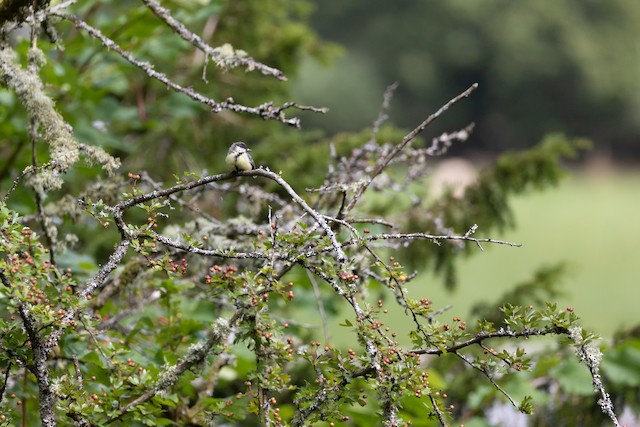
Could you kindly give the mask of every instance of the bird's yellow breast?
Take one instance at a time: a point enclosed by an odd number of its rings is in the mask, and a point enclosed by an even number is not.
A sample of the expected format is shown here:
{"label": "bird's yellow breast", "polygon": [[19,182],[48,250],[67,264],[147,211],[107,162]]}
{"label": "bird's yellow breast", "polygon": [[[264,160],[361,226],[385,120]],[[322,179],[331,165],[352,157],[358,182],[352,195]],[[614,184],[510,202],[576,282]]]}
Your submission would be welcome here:
{"label": "bird's yellow breast", "polygon": [[235,168],[235,153],[231,153],[227,155],[225,161],[229,169],[234,170]]}
{"label": "bird's yellow breast", "polygon": [[240,170],[247,171],[251,170],[253,169],[253,165],[251,160],[248,154],[246,153],[242,153],[235,161],[235,167]]}

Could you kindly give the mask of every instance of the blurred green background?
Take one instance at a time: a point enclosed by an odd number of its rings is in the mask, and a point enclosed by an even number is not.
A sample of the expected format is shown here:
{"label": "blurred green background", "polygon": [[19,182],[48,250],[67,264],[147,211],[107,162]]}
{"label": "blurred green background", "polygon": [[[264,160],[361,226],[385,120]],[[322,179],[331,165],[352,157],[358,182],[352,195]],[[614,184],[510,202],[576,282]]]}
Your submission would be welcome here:
{"label": "blurred green background", "polygon": [[309,122],[331,130],[356,130],[371,123],[379,107],[381,94],[388,84],[399,81],[390,119],[399,126],[413,127],[442,103],[475,82],[480,83],[478,92],[441,121],[435,128],[450,130],[450,126],[472,121],[478,123],[471,149],[496,152],[533,145],[550,131],[593,138],[597,151],[614,155],[638,154],[638,131],[640,127],[640,4],[632,0],[613,0],[606,2],[574,0],[560,2],[545,0],[532,2],[451,0],[447,1],[315,0],[311,23],[323,38],[343,45],[345,53],[328,73],[322,64],[309,60],[305,63],[295,86],[297,93],[306,100],[322,102],[333,109],[328,115],[310,117]]}
{"label": "blurred green background", "polygon": [[[585,327],[609,337],[618,329],[637,326],[640,320],[637,305],[640,294],[640,264],[638,260],[637,240],[640,236],[635,224],[640,213],[640,174],[636,171],[619,171],[606,176],[575,172],[556,189],[514,199],[513,205],[518,228],[499,237],[503,239],[524,244],[520,248],[484,245],[485,251],[461,263],[460,286],[451,293],[434,284],[435,279],[426,279],[415,286],[425,288],[415,292],[427,295],[437,306],[454,305],[444,319],[456,316],[467,316],[470,309],[480,298],[494,301],[515,284],[528,280],[538,265],[550,265],[562,260],[567,262],[567,274],[561,281],[561,294],[557,299],[559,306],[571,306],[582,319]],[[482,235],[482,228],[475,234]]]}
{"label": "blurred green background", "polygon": [[[559,307],[572,307],[579,316],[584,327],[606,338],[610,338],[618,331],[631,329],[638,326],[640,319],[637,308],[639,298],[640,270],[637,246],[639,234],[635,229],[640,207],[638,193],[640,186],[640,172],[633,170],[619,170],[604,175],[600,172],[574,171],[558,188],[515,198],[512,203],[517,223],[516,229],[494,237],[524,245],[518,248],[508,246],[483,244],[484,251],[474,248],[474,255],[458,264],[459,270],[458,285],[452,290],[445,289],[441,277],[428,273],[422,274],[407,286],[407,296],[411,298],[429,298],[436,309],[451,306],[439,319],[443,322],[449,322],[456,316],[468,321],[476,318],[472,308],[481,301],[493,306],[501,303],[500,297],[521,283],[530,281],[539,267],[549,267],[563,260],[566,269],[557,288],[561,295],[548,299],[558,303]],[[399,307],[395,307],[383,319],[391,329],[400,332],[400,342],[408,345],[410,341],[407,334],[401,334],[407,318]],[[338,316],[332,323],[332,340],[347,346],[354,338],[348,329],[338,327],[349,311],[345,304],[343,316]],[[484,236],[481,226],[475,235]],[[318,336],[321,337],[321,326],[318,322]],[[373,302],[379,295],[372,295]]]}
{"label": "blurred green background", "polygon": [[[640,266],[637,247],[640,231],[636,223],[640,213],[640,145],[638,139],[640,128],[640,3],[626,0],[513,2],[508,0],[399,1],[317,0],[310,22],[323,38],[340,44],[344,51],[329,65],[307,57],[293,86],[293,94],[302,101],[332,108],[327,115],[305,117],[305,126],[324,129],[327,134],[354,131],[371,124],[379,111],[384,87],[396,81],[400,84],[391,105],[390,115],[392,123],[411,129],[447,100],[477,81],[480,89],[425,132],[425,140],[475,121],[474,136],[463,145],[455,146],[446,157],[463,157],[473,166],[503,152],[530,147],[551,131],[589,138],[594,147],[569,166],[570,176],[558,188],[513,198],[516,228],[503,234],[491,232],[491,237],[522,243],[523,248],[492,246],[459,263],[459,285],[452,292],[446,290],[438,277],[426,276],[410,284],[411,297],[429,297],[437,308],[452,304],[443,321],[454,316],[469,316],[472,306],[480,300],[495,302],[514,285],[529,280],[537,268],[566,260],[567,272],[561,280],[559,304],[573,307],[587,327],[608,338],[618,329],[638,326],[640,319],[636,306],[640,296]],[[453,177],[449,182],[466,181],[464,176]],[[482,223],[476,236],[485,236]]]}

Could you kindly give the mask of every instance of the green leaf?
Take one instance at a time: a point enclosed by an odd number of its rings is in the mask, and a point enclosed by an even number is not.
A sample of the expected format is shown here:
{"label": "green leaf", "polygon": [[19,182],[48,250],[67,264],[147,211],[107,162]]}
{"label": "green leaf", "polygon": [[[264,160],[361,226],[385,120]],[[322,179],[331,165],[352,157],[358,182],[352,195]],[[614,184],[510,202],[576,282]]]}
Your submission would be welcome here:
{"label": "green leaf", "polygon": [[549,373],[551,377],[556,379],[564,390],[569,394],[586,395],[584,396],[593,394],[593,387],[591,377],[586,367],[579,363],[577,359],[567,359],[565,362],[551,369]]}
{"label": "green leaf", "polygon": [[610,381],[622,387],[636,387],[640,386],[640,339],[624,341],[606,352],[602,362],[602,370]]}

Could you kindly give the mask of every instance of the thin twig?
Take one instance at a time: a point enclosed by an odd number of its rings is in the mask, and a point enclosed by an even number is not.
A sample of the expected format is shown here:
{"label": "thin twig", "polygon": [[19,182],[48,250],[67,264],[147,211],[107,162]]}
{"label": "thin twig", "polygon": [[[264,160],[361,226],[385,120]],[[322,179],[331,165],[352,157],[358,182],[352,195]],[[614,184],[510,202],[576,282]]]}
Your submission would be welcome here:
{"label": "thin twig", "polygon": [[[172,195],[170,198],[181,206],[186,208],[202,216],[209,221],[213,223],[220,223],[217,219],[192,204]],[[153,180],[146,171],[140,174],[142,181],[147,182],[155,190],[162,190],[161,185]]]}
{"label": "thin twig", "polygon": [[456,351],[454,354],[461,359],[471,367],[476,370],[480,371],[494,387],[497,390],[506,397],[514,408],[519,409],[517,402],[503,389],[487,371],[485,368],[481,368],[473,364],[472,360]]}
{"label": "thin twig", "polygon": [[439,422],[442,427],[447,427],[447,424],[445,420],[444,415],[437,405],[437,402],[434,397],[433,394],[430,393],[428,396],[435,412]]}
{"label": "thin twig", "polygon": [[7,385],[11,370],[13,364],[9,361],[7,365],[2,385],[0,388],[0,402],[2,402]]}
{"label": "thin twig", "polygon": [[[37,188],[33,188],[32,190],[34,194],[38,215],[38,219],[46,241],[49,251],[49,259],[52,265],[56,265],[57,242],[54,234],[55,230],[52,232],[51,227],[54,227],[45,213],[42,194],[40,192]],[[37,152],[36,145],[38,137],[38,131],[37,133],[38,124],[33,117],[29,121],[29,127],[28,132],[31,143],[32,154],[32,164],[31,166],[33,170],[38,170]],[[35,66],[30,62],[30,68],[35,70]],[[32,44],[34,41],[33,36],[32,36]]]}
{"label": "thin twig", "polygon": [[463,241],[469,241],[477,243],[489,243],[505,245],[516,247],[521,247],[522,244],[488,238],[475,238],[465,235],[433,235],[426,233],[383,233],[362,237],[362,238],[345,241],[341,244],[344,246],[358,245],[365,242],[380,240],[407,240],[424,239],[436,241],[444,240]]}
{"label": "thin twig", "polygon": [[312,286],[313,291],[317,302],[319,314],[322,321],[323,331],[325,340],[325,344],[330,342],[330,334],[329,330],[327,317],[325,308],[322,300],[322,296],[319,289],[318,284],[315,278],[309,270],[305,270],[308,278]]}
{"label": "thin twig", "polygon": [[388,118],[388,112],[390,108],[390,104],[396,89],[398,88],[399,84],[398,82],[394,82],[385,89],[383,96],[383,102],[377,118],[373,123],[372,134],[373,138],[379,131],[382,125]]}
{"label": "thin twig", "polygon": [[439,137],[433,138],[431,146],[425,149],[425,153],[431,156],[440,156],[446,153],[451,146],[456,141],[463,142],[467,140],[475,127],[475,123],[471,123],[461,130],[450,133],[442,133]]}
{"label": "thin twig", "polygon": [[388,154],[377,162],[375,169],[371,172],[366,180],[358,189],[350,201],[344,212],[344,215],[351,211],[362,195],[375,179],[401,151],[404,147],[416,137],[430,124],[445,112],[453,105],[462,99],[467,97],[479,86],[476,82],[466,90],[449,101],[434,113],[429,116],[417,127],[405,136],[400,143],[395,146]]}
{"label": "thin twig", "polygon": [[383,219],[373,218],[349,218],[345,219],[346,222],[351,224],[362,223],[377,224],[385,226],[389,228],[394,228],[395,226],[396,225],[391,222]]}
{"label": "thin twig", "polygon": [[[150,231],[151,237],[157,241],[167,246],[187,252],[203,256],[224,258],[237,259],[269,259],[270,256],[261,252],[256,251],[252,252],[238,252],[232,248],[226,249],[205,249],[187,244],[183,244],[171,238]],[[273,256],[281,258],[276,252]]]}
{"label": "thin twig", "polygon": [[83,379],[79,364],[78,356],[74,354],[73,357],[73,365],[75,370],[76,376],[76,381],[78,382],[78,386],[82,388],[83,383]]}
{"label": "thin twig", "polygon": [[[4,165],[0,171],[0,181],[4,181],[5,178],[9,173],[18,155],[22,149],[25,145],[24,140],[19,140],[12,151],[6,159],[6,161]],[[6,117],[4,119],[8,121]]]}
{"label": "thin twig", "polygon": [[5,202],[7,201],[9,197],[16,188],[20,181],[26,176],[31,173],[34,173],[37,169],[32,166],[27,166],[20,174],[12,183],[12,184],[5,195],[3,196],[2,201]]}

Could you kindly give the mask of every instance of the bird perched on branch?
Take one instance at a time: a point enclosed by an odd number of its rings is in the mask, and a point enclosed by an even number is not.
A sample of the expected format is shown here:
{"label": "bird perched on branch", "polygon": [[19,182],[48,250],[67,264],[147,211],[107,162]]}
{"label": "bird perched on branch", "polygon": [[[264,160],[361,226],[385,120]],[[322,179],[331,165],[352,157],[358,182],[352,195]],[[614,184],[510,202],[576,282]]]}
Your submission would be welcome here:
{"label": "bird perched on branch", "polygon": [[249,171],[255,168],[255,164],[249,152],[252,151],[246,146],[245,142],[234,142],[229,149],[226,158],[226,163],[229,168],[230,169],[236,172],[243,171]]}

